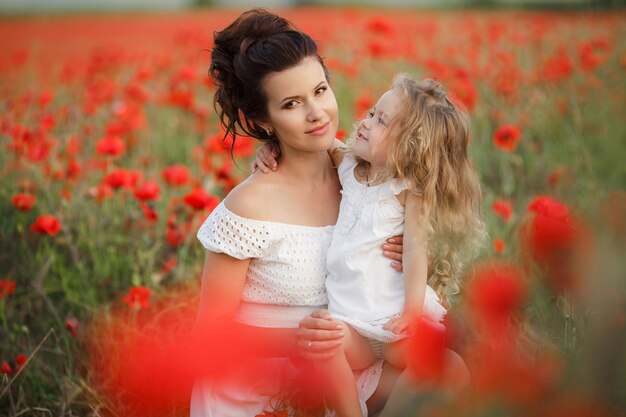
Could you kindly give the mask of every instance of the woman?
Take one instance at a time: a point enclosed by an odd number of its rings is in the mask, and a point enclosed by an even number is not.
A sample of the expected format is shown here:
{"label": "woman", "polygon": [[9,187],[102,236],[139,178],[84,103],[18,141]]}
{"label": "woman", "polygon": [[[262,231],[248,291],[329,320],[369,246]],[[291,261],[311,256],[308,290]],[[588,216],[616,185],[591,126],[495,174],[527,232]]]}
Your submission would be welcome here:
{"label": "woman", "polygon": [[[337,104],[328,80],[328,72],[318,54],[315,42],[307,35],[297,30],[286,20],[256,8],[243,14],[227,28],[215,35],[210,74],[216,86],[215,104],[227,134],[240,133],[279,145],[281,157],[280,169],[268,175],[253,174],[233,190],[213,212],[198,231],[198,238],[208,250],[203,273],[199,317],[201,321],[232,320],[231,326],[247,331],[273,359],[260,360],[252,365],[290,376],[298,372],[288,358],[299,355],[311,359],[328,358],[341,346],[343,333],[340,325],[322,311],[327,302],[324,286],[326,271],[326,254],[339,209],[340,189],[337,173],[327,152],[334,140],[338,125]],[[253,416],[270,407],[270,401],[281,389],[281,381],[273,377],[249,382],[234,374],[228,381],[197,383],[192,397],[191,416]],[[359,397],[362,406],[380,384],[382,361],[358,374]]]}

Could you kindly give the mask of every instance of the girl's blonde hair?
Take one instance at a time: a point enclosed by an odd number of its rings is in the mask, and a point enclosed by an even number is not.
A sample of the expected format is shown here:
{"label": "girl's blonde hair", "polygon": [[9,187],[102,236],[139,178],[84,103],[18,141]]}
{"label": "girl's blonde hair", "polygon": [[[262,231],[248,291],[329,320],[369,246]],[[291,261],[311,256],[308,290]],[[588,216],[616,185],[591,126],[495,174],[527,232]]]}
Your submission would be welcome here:
{"label": "girl's blonde hair", "polygon": [[480,216],[481,191],[478,179],[468,155],[468,148],[470,140],[469,119],[465,112],[453,104],[438,82],[428,79],[418,82],[406,74],[399,74],[394,80],[391,89],[396,89],[401,95],[401,108],[388,126],[385,140],[389,142],[386,163],[389,178],[395,178],[407,185],[409,191],[418,196],[421,202],[420,212],[421,222],[428,232],[429,264],[428,283],[436,292],[444,305],[449,305],[449,296],[458,293],[461,274],[465,264],[477,254],[486,236],[485,228]]}

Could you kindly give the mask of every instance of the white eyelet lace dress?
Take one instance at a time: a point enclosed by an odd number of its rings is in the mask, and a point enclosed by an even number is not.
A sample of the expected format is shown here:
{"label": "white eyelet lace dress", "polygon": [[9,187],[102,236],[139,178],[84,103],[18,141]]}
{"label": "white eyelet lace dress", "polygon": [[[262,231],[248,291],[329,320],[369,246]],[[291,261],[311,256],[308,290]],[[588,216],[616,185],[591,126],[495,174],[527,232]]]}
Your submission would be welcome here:
{"label": "white eyelet lace dress", "polygon": [[[238,259],[252,258],[248,269],[240,304],[236,313],[236,320],[247,325],[274,328],[297,328],[299,321],[317,309],[326,308],[327,298],[324,283],[326,275],[326,257],[334,226],[316,227],[255,220],[241,217],[229,210],[222,201],[200,227],[197,237],[207,250],[228,255]],[[237,383],[233,382],[196,381],[192,395],[190,410],[190,417],[251,417],[271,409],[270,400],[280,394],[281,381],[275,379],[248,381]],[[373,366],[356,374],[361,407],[366,411],[365,402],[377,388],[382,368],[382,360]],[[254,365],[262,369],[272,368],[272,375],[282,374],[288,376],[298,372],[288,358],[259,359]]]}
{"label": "white eyelet lace dress", "polygon": [[[329,299],[329,311],[332,316],[348,323],[358,332],[365,337],[385,342],[392,342],[404,337],[382,328],[390,319],[402,313],[404,305],[404,287],[403,274],[390,267],[390,261],[383,256],[381,247],[388,237],[403,234],[404,226],[404,208],[396,196],[407,188],[397,181],[393,180],[374,186],[368,186],[357,181],[354,175],[354,169],[357,164],[353,157],[347,153],[338,169],[342,188],[342,197],[339,215],[327,257],[328,276],[326,282],[326,288]],[[436,322],[441,322],[446,312],[433,289],[427,285],[423,309],[424,313]]]}

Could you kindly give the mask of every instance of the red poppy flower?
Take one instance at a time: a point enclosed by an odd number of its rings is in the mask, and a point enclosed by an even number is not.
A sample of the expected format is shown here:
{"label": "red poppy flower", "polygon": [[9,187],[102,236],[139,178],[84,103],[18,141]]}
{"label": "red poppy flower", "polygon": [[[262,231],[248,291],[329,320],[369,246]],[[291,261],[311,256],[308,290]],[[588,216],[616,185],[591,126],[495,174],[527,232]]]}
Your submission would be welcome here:
{"label": "red poppy flower", "polygon": [[129,305],[129,307],[137,309],[147,308],[151,306],[149,299],[152,292],[150,288],[143,286],[134,286],[129,289],[129,293],[123,297],[123,301]]}
{"label": "red poppy flower", "polygon": [[0,366],[0,371],[8,375],[12,373],[13,371],[13,370],[10,364],[6,361],[4,361]]}
{"label": "red poppy flower", "polygon": [[160,191],[160,186],[156,181],[152,180],[146,180],[142,185],[135,189],[134,193],[135,197],[141,201],[148,201],[158,199]]}
{"label": "red poppy flower", "polygon": [[69,331],[72,336],[75,337],[78,335],[78,327],[79,323],[77,319],[75,318],[68,318],[65,322],[65,327],[67,331]]}
{"label": "red poppy flower", "polygon": [[219,153],[228,154],[232,148],[233,156],[238,157],[245,158],[252,155],[254,152],[254,142],[248,138],[236,137],[234,147],[233,144],[233,138],[229,134],[225,139],[223,131],[213,136],[207,138],[204,145],[205,147],[205,151],[209,153]]}
{"label": "red poppy flower", "polygon": [[17,367],[17,369],[21,368],[26,362],[28,358],[26,354],[22,353],[21,353],[16,356],[15,360]]}
{"label": "red poppy flower", "polygon": [[512,265],[496,262],[490,262],[478,266],[468,284],[468,301],[484,324],[491,330],[499,330],[522,305],[525,300],[526,292],[521,272]]}
{"label": "red poppy flower", "polygon": [[153,222],[157,220],[158,220],[158,213],[150,205],[143,201],[142,201],[140,205],[145,218],[149,221]]}
{"label": "red poppy flower", "polygon": [[35,203],[37,199],[35,195],[29,194],[17,194],[12,197],[11,202],[18,210],[23,211],[29,211]]}
{"label": "red poppy flower", "polygon": [[115,189],[118,188],[133,188],[138,181],[139,181],[141,177],[141,173],[137,171],[133,171],[121,168],[109,172],[105,177],[103,183]]}
{"label": "red poppy flower", "polygon": [[125,151],[125,145],[124,141],[120,138],[116,136],[107,136],[96,143],[96,150],[98,154],[112,156],[116,157],[122,155]]}
{"label": "red poppy flower", "polygon": [[444,326],[429,319],[424,317],[419,317],[414,324],[413,332],[409,338],[407,363],[407,367],[412,374],[419,380],[424,381],[439,381],[443,375],[445,360],[445,353],[447,342],[446,330]]}
{"label": "red poppy flower", "polygon": [[503,200],[495,200],[492,206],[494,213],[500,217],[506,222],[508,223],[512,215],[513,209],[511,203],[507,201]]}
{"label": "red poppy flower", "polygon": [[167,184],[172,186],[176,186],[185,185],[188,181],[190,177],[189,169],[184,165],[173,165],[166,168],[162,171],[162,175]]}
{"label": "red poppy flower", "polygon": [[35,223],[31,224],[30,229],[32,232],[42,234],[47,234],[51,236],[56,236],[60,232],[61,228],[61,223],[58,218],[52,215],[42,215],[37,217]]}
{"label": "red poppy flower", "polygon": [[506,246],[504,240],[499,238],[497,238],[493,240],[493,246],[495,251],[500,254],[504,252]]}
{"label": "red poppy flower", "polygon": [[7,278],[2,278],[4,279],[0,279],[0,299],[1,299],[14,293],[15,289],[15,281]]}
{"label": "red poppy flower", "polygon": [[362,117],[373,105],[373,101],[369,95],[360,95],[356,100],[355,104],[356,110],[355,108],[355,113],[357,117]]}
{"label": "red poppy flower", "polygon": [[185,240],[186,236],[177,226],[168,226],[166,233],[166,239],[169,245],[174,248],[178,246]]}
{"label": "red poppy flower", "polygon": [[516,148],[518,143],[521,138],[521,134],[520,129],[513,125],[506,124],[499,127],[496,131],[493,136],[494,144],[500,149],[507,152],[513,152]]}
{"label": "red poppy flower", "polygon": [[196,210],[201,210],[207,208],[214,209],[219,203],[219,199],[216,197],[209,194],[202,188],[198,188],[193,190],[188,194],[183,197],[184,203]]}

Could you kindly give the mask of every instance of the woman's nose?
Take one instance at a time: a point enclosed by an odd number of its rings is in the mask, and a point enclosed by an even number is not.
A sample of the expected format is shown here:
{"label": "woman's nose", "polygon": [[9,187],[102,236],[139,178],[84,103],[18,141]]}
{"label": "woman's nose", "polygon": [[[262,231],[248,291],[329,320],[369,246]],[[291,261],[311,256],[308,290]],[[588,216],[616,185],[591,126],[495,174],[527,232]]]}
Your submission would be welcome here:
{"label": "woman's nose", "polygon": [[308,116],[307,116],[309,121],[316,121],[322,118],[324,114],[324,112],[321,105],[318,103],[312,102],[309,108]]}

